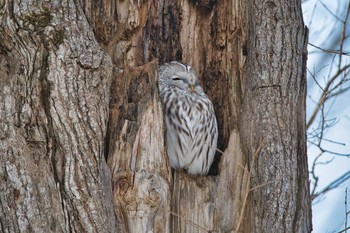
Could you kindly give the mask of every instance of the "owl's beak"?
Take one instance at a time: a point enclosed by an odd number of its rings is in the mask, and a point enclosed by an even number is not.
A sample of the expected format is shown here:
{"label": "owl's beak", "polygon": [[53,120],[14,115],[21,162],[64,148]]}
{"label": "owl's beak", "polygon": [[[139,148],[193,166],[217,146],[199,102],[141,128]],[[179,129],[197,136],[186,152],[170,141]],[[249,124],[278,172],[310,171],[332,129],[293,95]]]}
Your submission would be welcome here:
{"label": "owl's beak", "polygon": [[195,86],[191,84],[190,83],[189,88],[191,92],[195,92]]}

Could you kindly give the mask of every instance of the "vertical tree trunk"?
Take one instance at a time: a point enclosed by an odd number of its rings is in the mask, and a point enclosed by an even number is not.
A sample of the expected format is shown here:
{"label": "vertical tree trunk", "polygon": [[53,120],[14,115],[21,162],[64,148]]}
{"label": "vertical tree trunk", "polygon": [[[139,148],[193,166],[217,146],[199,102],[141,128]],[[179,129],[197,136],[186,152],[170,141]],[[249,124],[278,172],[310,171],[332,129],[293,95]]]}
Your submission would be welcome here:
{"label": "vertical tree trunk", "polygon": [[0,232],[114,232],[116,226],[112,203],[110,174],[103,157],[105,135],[112,67],[109,57],[98,45],[83,13],[74,0],[39,3],[28,1],[2,1],[0,8],[0,15],[2,22],[0,33],[0,151]]}
{"label": "vertical tree trunk", "polygon": [[244,89],[243,107],[241,133],[246,153],[249,157],[252,189],[251,204],[255,206],[251,208],[251,220],[252,232],[311,232],[311,217],[306,148],[305,108],[306,88],[306,82],[307,30],[303,24],[300,1],[279,1],[262,3],[254,0],[250,0],[248,9],[249,23],[248,63],[247,80]]}
{"label": "vertical tree trunk", "polygon": [[[238,0],[220,1],[183,0],[179,1],[92,1],[88,0],[72,1],[48,1],[42,4],[8,1],[0,5],[0,15],[3,20],[0,36],[0,99],[1,109],[0,148],[2,152],[0,174],[0,227],[5,232],[49,231],[57,232],[311,232],[311,218],[306,159],[305,118],[305,69],[307,36],[301,17],[300,1],[277,0],[264,3]],[[158,95],[157,80],[158,64],[177,59],[196,68],[205,91],[214,104],[220,132],[218,146],[221,150],[209,177],[193,177],[177,171],[171,172],[166,154],[163,114]],[[106,166],[103,153],[108,161]]]}

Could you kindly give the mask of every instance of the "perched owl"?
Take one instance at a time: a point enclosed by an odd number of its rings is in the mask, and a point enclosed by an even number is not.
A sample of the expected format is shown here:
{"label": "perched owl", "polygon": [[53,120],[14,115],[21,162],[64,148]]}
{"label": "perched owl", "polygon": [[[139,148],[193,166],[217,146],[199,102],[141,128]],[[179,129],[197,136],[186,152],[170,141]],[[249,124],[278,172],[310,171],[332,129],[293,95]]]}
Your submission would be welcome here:
{"label": "perched owl", "polygon": [[159,66],[159,87],[161,99],[163,104],[166,118],[167,134],[167,151],[170,161],[171,166],[175,169],[185,169],[189,174],[198,175],[206,175],[208,172],[213,161],[217,145],[218,132],[215,114],[212,103],[206,95],[197,80],[196,73],[190,66],[174,61]]}

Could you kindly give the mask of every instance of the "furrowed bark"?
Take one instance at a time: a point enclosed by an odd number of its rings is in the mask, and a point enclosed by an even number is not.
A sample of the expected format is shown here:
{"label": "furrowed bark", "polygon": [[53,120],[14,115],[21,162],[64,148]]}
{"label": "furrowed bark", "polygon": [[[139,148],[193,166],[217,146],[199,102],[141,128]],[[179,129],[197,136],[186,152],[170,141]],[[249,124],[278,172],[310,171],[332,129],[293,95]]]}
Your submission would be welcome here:
{"label": "furrowed bark", "polygon": [[1,232],[114,232],[116,227],[111,198],[111,185],[109,172],[103,157],[104,146],[103,141],[106,132],[108,112],[109,90],[112,67],[109,57],[98,45],[81,10],[74,1],[53,1],[41,4],[30,2],[7,1],[1,8],[2,28],[0,32],[1,42],[0,122],[1,126],[0,147],[1,151],[0,182],[1,198],[0,218]]}
{"label": "furrowed bark", "polygon": [[305,114],[306,80],[305,73],[307,37],[307,32],[303,23],[300,1],[270,1],[263,3],[252,0],[249,3],[249,31],[248,60],[247,79],[244,90],[243,108],[241,130],[251,168],[251,181],[253,190],[251,197],[251,218],[252,232],[311,232],[311,214],[308,177],[306,147]]}

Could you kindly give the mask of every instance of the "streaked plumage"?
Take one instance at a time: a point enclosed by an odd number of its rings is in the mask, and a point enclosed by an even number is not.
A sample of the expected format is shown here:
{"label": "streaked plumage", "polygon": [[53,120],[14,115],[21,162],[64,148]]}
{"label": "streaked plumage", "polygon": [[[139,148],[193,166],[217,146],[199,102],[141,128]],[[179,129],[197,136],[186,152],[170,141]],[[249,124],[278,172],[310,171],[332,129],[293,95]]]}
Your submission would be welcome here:
{"label": "streaked plumage", "polygon": [[167,150],[171,166],[175,169],[185,169],[188,173],[196,175],[206,175],[213,161],[217,144],[218,132],[216,119],[212,103],[203,91],[198,83],[195,72],[190,66],[177,62],[170,62],[159,67],[159,86],[161,99],[164,105],[164,109],[166,117],[167,135]]}

